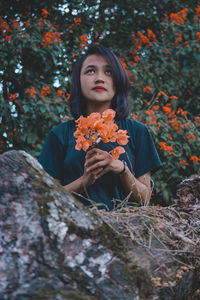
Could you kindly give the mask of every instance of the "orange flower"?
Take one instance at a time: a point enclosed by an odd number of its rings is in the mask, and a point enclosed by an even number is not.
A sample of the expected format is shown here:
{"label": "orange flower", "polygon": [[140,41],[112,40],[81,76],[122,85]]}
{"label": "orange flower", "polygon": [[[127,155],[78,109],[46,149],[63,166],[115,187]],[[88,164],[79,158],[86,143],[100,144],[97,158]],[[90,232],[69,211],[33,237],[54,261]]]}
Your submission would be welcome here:
{"label": "orange flower", "polygon": [[60,37],[61,33],[57,32],[54,32],[50,31],[46,33],[43,37],[42,41],[43,47],[47,47],[49,48],[51,44],[60,45],[61,41]]}
{"label": "orange flower", "polygon": [[170,16],[171,20],[172,18],[172,23],[183,24],[184,24],[184,23],[186,16],[186,15],[188,11],[187,7],[186,9],[184,9],[177,13],[171,13]]}
{"label": "orange flower", "polygon": [[145,114],[149,115],[153,115],[155,112],[153,110],[147,109],[149,110],[145,111]]}
{"label": "orange flower", "polygon": [[3,30],[1,31],[7,33],[9,30],[9,26],[4,19],[0,17],[0,28]]}
{"label": "orange flower", "polygon": [[166,106],[163,106],[162,108],[165,114],[169,115],[171,112],[171,108]]}
{"label": "orange flower", "polygon": [[137,31],[137,35],[139,35],[140,39],[144,45],[146,45],[150,44],[149,38],[147,37],[139,31]]}
{"label": "orange flower", "polygon": [[74,58],[78,56],[77,52],[76,54],[75,52],[72,56],[72,58]]}
{"label": "orange flower", "polygon": [[120,154],[124,153],[125,151],[123,147],[119,146],[110,151],[109,152],[112,156],[113,159],[116,160],[119,158]]}
{"label": "orange flower", "polygon": [[159,91],[158,96],[159,98],[161,94],[162,95],[166,97],[168,97],[167,94],[162,91]]}
{"label": "orange flower", "polygon": [[15,100],[17,96],[17,93],[13,94],[10,94],[9,97],[9,101],[13,102],[13,100]]}
{"label": "orange flower", "polygon": [[196,32],[197,40],[196,39],[197,42],[200,41],[200,32]]}
{"label": "orange flower", "polygon": [[171,96],[168,98],[177,100],[179,98],[176,96]]}
{"label": "orange flower", "polygon": [[126,63],[124,58],[120,58],[120,60],[122,64],[125,69],[128,69],[128,67]]}
{"label": "orange flower", "polygon": [[40,94],[41,94],[41,95],[43,99],[43,101],[45,101],[45,97],[50,93],[50,88],[48,85],[47,87],[43,87]]}
{"label": "orange flower", "polygon": [[86,136],[84,135],[89,135],[88,120],[89,119],[82,117],[84,116],[80,116],[75,122],[77,123],[77,129],[74,134],[74,135],[77,139],[80,135]]}
{"label": "orange flower", "polygon": [[185,166],[190,165],[184,160],[182,160],[178,163]]}
{"label": "orange flower", "polygon": [[134,62],[137,63],[138,63],[140,59],[138,55],[137,55],[133,57]]}
{"label": "orange flower", "polygon": [[82,21],[80,17],[74,20],[74,22],[75,24],[80,25]]}
{"label": "orange flower", "polygon": [[[150,116],[150,120],[152,124],[157,125],[158,124],[157,121],[157,117],[155,116]],[[158,129],[158,128],[157,127],[157,129]]]}
{"label": "orange flower", "polygon": [[69,94],[68,92],[66,95],[66,99],[68,102],[71,96],[70,92]]}
{"label": "orange flower", "polygon": [[42,14],[43,18],[47,18],[47,17],[49,14],[49,12],[45,9],[43,7],[42,12]]}
{"label": "orange flower", "polygon": [[178,108],[177,113],[178,114],[182,114],[180,115],[186,118],[187,114],[187,111],[183,111],[183,109],[182,108]]}
{"label": "orange flower", "polygon": [[136,115],[135,113],[132,113],[131,119],[136,119],[134,120],[140,121],[141,119],[141,117]]}
{"label": "orange flower", "polygon": [[64,93],[64,92],[58,89],[57,91],[57,95],[58,97],[62,97]]}
{"label": "orange flower", "polygon": [[174,146],[168,146],[167,147],[166,142],[160,142],[160,147],[161,151],[162,149],[170,155],[172,155],[173,154],[174,156],[173,147]]}
{"label": "orange flower", "polygon": [[33,97],[35,100],[36,94],[36,92],[34,87],[32,86],[30,89],[25,91],[25,93],[30,93],[30,97]]}
{"label": "orange flower", "polygon": [[88,43],[88,41],[87,34],[84,34],[80,36],[80,48],[84,49],[87,45]]}
{"label": "orange flower", "polygon": [[177,120],[176,116],[174,119],[173,117],[173,119],[168,121],[169,125],[170,123],[172,127],[179,133],[180,133],[183,128],[183,126],[181,122]]}
{"label": "orange flower", "polygon": [[157,41],[156,36],[150,29],[147,29],[147,34],[148,38],[152,41],[150,42],[156,42]]}
{"label": "orange flower", "polygon": [[83,149],[85,152],[91,146],[95,147],[101,141],[105,143],[112,142],[118,142],[118,144],[123,145],[127,144],[129,136],[127,136],[127,130],[118,130],[118,126],[114,122],[115,113],[112,109],[108,109],[103,112],[102,119],[100,113],[95,113],[97,112],[92,113],[87,117],[80,116],[76,121],[76,130],[74,136],[76,139],[76,149],[79,150]]}
{"label": "orange flower", "polygon": [[111,109],[108,109],[104,111],[102,115],[103,119],[105,123],[109,123],[113,122],[114,118],[116,114],[116,113],[115,111]]}
{"label": "orange flower", "polygon": [[97,121],[101,119],[101,117],[100,113],[96,112],[94,112],[90,114],[87,119],[88,121],[89,126],[91,126]]}
{"label": "orange flower", "polygon": [[153,88],[149,86],[145,86],[144,88],[143,86],[143,92],[145,92],[150,93],[152,89]]}
{"label": "orange flower", "polygon": [[77,150],[79,150],[84,149],[82,150],[87,151],[88,147],[89,149],[90,144],[88,140],[82,136],[79,136],[76,141],[76,144],[75,149]]}
{"label": "orange flower", "polygon": [[11,42],[12,40],[12,36],[8,36],[8,34],[5,38],[5,39],[7,42]]}
{"label": "orange flower", "polygon": [[195,137],[195,135],[193,134],[188,134],[187,137],[188,140],[193,140]]}
{"label": "orange flower", "polygon": [[177,38],[176,39],[174,43],[175,47],[176,46],[180,43],[182,42],[183,38],[183,33],[176,33]]}
{"label": "orange flower", "polygon": [[200,161],[200,160],[197,156],[193,156],[189,159],[194,163]]}
{"label": "orange flower", "polygon": [[18,30],[20,27],[20,23],[15,19],[13,19],[12,24],[12,26],[14,30]]}
{"label": "orange flower", "polygon": [[122,145],[126,145],[128,142],[129,135],[128,137],[127,134],[127,130],[120,130],[122,129],[118,130],[117,135],[117,140],[118,144]]}
{"label": "orange flower", "polygon": [[100,137],[101,137],[103,142],[107,143],[108,142],[115,142],[116,140],[117,133],[116,132],[118,128],[119,127],[115,124],[108,124],[110,125],[103,124],[103,128],[101,129],[100,127]]}
{"label": "orange flower", "polygon": [[158,111],[159,109],[159,105],[154,105],[152,108],[154,112]]}

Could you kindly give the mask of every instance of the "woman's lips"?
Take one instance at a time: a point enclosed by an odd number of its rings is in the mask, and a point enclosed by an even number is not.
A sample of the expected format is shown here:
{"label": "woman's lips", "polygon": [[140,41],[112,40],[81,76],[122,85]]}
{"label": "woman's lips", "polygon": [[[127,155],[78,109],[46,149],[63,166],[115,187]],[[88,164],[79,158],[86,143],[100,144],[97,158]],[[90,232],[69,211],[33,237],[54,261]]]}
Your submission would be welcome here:
{"label": "woman's lips", "polygon": [[97,86],[92,89],[93,90],[94,90],[98,92],[102,92],[107,90],[103,87],[101,86]]}

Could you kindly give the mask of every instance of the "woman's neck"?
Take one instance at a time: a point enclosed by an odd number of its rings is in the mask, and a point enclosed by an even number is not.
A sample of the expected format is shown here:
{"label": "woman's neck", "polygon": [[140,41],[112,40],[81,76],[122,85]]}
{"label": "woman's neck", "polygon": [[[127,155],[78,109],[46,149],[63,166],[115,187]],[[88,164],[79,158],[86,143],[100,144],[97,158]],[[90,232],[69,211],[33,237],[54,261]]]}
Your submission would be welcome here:
{"label": "woman's neck", "polygon": [[111,108],[111,107],[110,103],[100,103],[99,105],[96,103],[87,103],[87,107],[86,109],[87,115],[91,114],[93,112],[99,112],[101,114],[107,109]]}

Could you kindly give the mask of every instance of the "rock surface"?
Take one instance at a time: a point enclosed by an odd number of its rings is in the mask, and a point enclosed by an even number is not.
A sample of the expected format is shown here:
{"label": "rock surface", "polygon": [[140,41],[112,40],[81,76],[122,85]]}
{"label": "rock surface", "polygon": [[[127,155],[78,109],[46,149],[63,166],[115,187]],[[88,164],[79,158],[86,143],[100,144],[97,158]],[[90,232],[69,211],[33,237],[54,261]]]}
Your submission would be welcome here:
{"label": "rock surface", "polygon": [[[34,158],[22,151],[9,151],[0,156],[0,299],[4,300],[107,300],[152,300],[191,299],[196,300],[200,298],[199,255],[199,230],[193,223],[198,221],[200,207],[196,205],[196,216],[193,220],[193,213],[175,208],[137,208],[127,211],[109,213],[92,210],[82,206],[75,198],[66,192],[64,188],[45,172]],[[193,237],[186,232],[188,217],[190,226],[194,226]],[[177,220],[182,221],[180,230],[176,229]],[[174,225],[174,228],[169,221],[169,216]],[[170,243],[174,237],[177,242]],[[185,213],[185,219],[181,214]]]}

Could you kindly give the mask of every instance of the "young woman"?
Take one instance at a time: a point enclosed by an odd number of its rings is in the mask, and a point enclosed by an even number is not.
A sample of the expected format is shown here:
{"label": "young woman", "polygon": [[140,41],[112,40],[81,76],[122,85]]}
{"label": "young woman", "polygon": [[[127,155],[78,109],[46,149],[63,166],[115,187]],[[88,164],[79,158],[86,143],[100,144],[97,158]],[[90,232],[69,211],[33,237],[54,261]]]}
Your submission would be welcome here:
{"label": "young woman", "polygon": [[[129,88],[129,81],[128,76],[120,61],[113,52],[106,48],[101,46],[95,46],[88,49],[87,53],[81,58],[74,68],[72,76],[72,84],[71,97],[69,102],[71,113],[74,119],[56,126],[49,132],[39,159],[40,163],[49,174],[60,181],[67,191],[75,193],[81,201],[86,205],[91,204],[91,201],[97,203],[99,208],[113,209],[114,205],[114,200],[120,200],[129,199],[129,201],[138,202],[144,205],[148,205],[151,197],[151,174],[157,170],[161,165],[161,163],[151,136],[146,126],[139,122],[127,118],[129,113],[127,96]],[[115,121],[119,128],[127,131],[130,137],[128,144],[124,146],[125,153],[121,154],[118,160],[114,160],[108,152],[118,145],[117,143],[100,143],[99,148],[94,148],[87,151],[87,152],[75,150],[75,140],[74,133],[76,129],[74,121],[82,115],[87,116],[93,112],[97,112],[101,113],[110,108],[116,111]]]}

